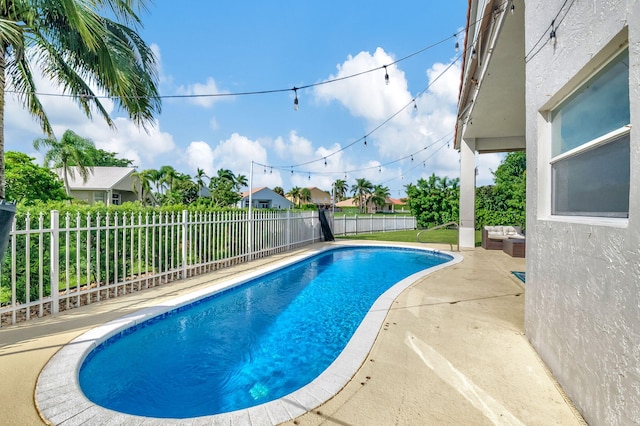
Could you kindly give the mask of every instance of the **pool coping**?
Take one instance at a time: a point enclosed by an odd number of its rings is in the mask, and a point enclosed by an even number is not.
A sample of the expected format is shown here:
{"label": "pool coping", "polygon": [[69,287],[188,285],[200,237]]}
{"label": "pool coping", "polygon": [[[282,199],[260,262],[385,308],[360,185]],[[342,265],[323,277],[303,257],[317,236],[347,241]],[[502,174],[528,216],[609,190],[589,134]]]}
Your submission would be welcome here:
{"label": "pool coping", "polygon": [[[321,405],[339,392],[351,379],[366,359],[381,329],[388,312],[396,298],[407,288],[424,277],[436,271],[461,262],[463,258],[460,254],[446,251],[401,244],[334,244],[309,251],[241,275],[218,284],[176,297],[157,306],[146,308],[96,327],[71,341],[53,356],[42,371],[37,381],[35,395],[36,406],[42,418],[52,424],[77,425],[89,422],[102,424],[111,423],[127,425],[159,425],[169,423],[177,425],[234,424],[271,425],[291,420]],[[252,407],[227,413],[185,419],[165,418],[153,418],[126,414],[107,409],[88,400],[81,390],[78,379],[80,366],[87,355],[102,342],[127,329],[164,313],[247,282],[257,277],[285,267],[320,253],[342,247],[397,247],[446,254],[454,257],[450,261],[415,273],[393,285],[376,300],[341,353],[328,368],[309,384],[279,399]]]}

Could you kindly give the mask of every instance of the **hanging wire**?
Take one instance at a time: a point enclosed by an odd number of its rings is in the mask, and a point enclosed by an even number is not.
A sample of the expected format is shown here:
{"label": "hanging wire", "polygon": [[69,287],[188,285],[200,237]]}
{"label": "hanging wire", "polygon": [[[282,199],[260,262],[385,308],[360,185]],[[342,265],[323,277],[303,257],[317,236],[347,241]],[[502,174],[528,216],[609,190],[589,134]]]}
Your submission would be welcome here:
{"label": "hanging wire", "polygon": [[[575,2],[575,0],[571,1],[560,19],[559,18],[562,12],[569,0],[565,0],[548,27],[547,26],[536,42],[525,55],[525,63],[527,63],[533,59],[550,41],[554,42],[556,38],[556,31],[557,29],[566,17],[569,11]],[[550,37],[546,37],[548,33]],[[540,44],[543,41],[544,39],[544,43]]]}

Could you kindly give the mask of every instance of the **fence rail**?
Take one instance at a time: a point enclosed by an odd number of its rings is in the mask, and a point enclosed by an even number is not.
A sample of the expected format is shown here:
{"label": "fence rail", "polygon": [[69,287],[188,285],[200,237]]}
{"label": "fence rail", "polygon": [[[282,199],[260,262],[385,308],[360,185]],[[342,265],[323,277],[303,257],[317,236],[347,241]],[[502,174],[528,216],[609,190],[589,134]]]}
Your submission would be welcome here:
{"label": "fence rail", "polygon": [[250,221],[247,211],[213,212],[191,212],[186,210],[179,213],[68,215],[61,218],[58,211],[52,211],[50,215],[40,214],[36,221],[27,214],[19,230],[14,220],[11,235],[10,250],[4,263],[4,270],[0,270],[0,326],[69,309],[222,268],[285,251],[322,240],[322,236],[317,211],[302,212],[254,210]]}
{"label": "fence rail", "polygon": [[334,235],[339,236],[354,235],[366,233],[381,232],[385,232],[417,229],[416,217],[410,216],[382,215],[362,215],[348,216],[344,216],[334,218],[333,223],[333,229]]}

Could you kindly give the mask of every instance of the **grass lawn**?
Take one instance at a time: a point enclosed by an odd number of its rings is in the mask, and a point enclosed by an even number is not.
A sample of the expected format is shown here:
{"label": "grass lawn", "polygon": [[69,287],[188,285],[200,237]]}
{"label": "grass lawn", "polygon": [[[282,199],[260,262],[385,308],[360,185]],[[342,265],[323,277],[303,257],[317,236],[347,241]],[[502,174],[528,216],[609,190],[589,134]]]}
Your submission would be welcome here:
{"label": "grass lawn", "polygon": [[[346,236],[336,236],[337,239],[370,240],[396,242],[417,242],[416,236],[420,230],[406,230],[400,231],[378,233],[362,234]],[[457,230],[440,229],[421,233],[420,238],[421,242],[450,244],[457,245],[458,234]],[[481,231],[476,231],[475,236],[476,246],[480,246],[482,236]]]}

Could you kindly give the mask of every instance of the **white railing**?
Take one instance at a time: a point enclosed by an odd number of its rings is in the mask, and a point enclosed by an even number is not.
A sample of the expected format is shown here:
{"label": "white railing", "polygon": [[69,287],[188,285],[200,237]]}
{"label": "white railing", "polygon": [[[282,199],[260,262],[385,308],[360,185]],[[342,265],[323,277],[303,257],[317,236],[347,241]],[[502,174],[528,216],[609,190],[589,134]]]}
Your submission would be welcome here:
{"label": "white railing", "polygon": [[5,255],[4,270],[0,270],[0,326],[65,310],[226,267],[253,259],[264,257],[322,240],[317,211],[301,212],[253,210],[253,220],[249,220],[247,211],[209,212],[184,211],[178,213],[67,215],[61,218],[57,210],[48,215],[40,214],[35,223],[28,213],[19,229],[15,220],[11,234],[10,250]]}
{"label": "white railing", "polygon": [[410,230],[417,229],[416,217],[410,216],[382,215],[364,215],[346,216],[333,218],[333,229],[334,235],[339,236],[354,235],[366,233],[381,232],[386,232],[404,230]]}

